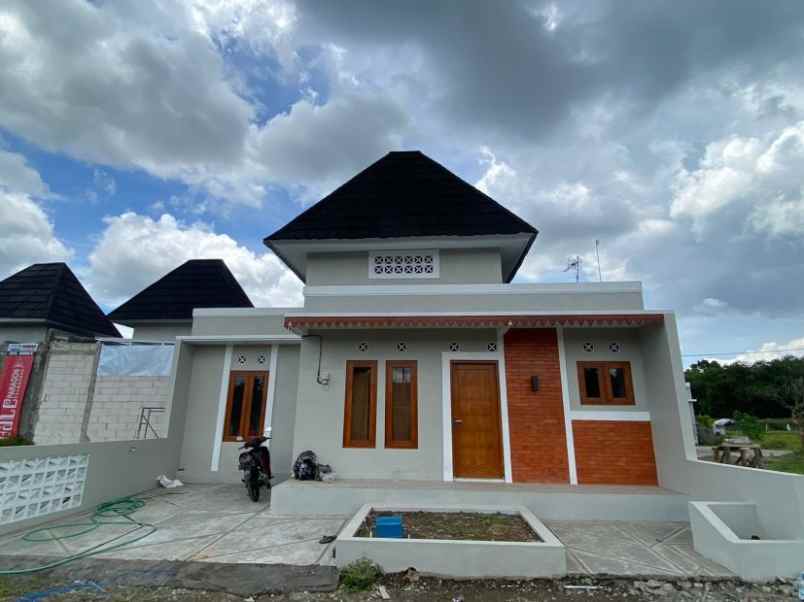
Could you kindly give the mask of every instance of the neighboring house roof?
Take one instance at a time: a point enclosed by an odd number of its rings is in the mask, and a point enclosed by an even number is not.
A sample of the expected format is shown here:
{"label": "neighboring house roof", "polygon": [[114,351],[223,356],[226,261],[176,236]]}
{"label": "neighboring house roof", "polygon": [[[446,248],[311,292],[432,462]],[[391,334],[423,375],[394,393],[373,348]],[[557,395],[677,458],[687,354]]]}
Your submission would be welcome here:
{"label": "neighboring house roof", "polygon": [[108,314],[112,320],[125,324],[132,322],[176,320],[192,320],[193,308],[214,308],[253,307],[252,303],[222,259],[198,259],[187,261],[152,284]]}
{"label": "neighboring house roof", "polygon": [[302,213],[286,225],[263,240],[302,278],[298,265],[282,252],[291,241],[347,240],[421,237],[520,236],[524,241],[506,279],[510,280],[538,232],[535,228],[482,192],[419,151],[390,152]]}
{"label": "neighboring house roof", "polygon": [[33,264],[0,282],[0,321],[44,323],[48,326],[85,336],[102,336],[120,337],[119,332],[84,288],[68,266],[64,263]]}

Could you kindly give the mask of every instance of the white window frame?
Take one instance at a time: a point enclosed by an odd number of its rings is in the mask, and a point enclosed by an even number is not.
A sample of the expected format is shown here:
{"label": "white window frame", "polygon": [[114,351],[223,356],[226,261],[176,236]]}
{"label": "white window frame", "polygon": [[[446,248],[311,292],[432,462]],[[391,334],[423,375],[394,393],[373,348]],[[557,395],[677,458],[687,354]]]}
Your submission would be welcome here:
{"label": "white window frame", "polygon": [[[402,279],[410,280],[429,279],[436,279],[440,277],[440,259],[438,249],[416,249],[412,250],[390,251],[370,251],[368,263],[368,278],[372,280],[379,280]],[[433,259],[432,265],[434,270],[430,273],[408,273],[378,274],[374,272],[375,259],[378,257],[390,256],[432,255]]]}

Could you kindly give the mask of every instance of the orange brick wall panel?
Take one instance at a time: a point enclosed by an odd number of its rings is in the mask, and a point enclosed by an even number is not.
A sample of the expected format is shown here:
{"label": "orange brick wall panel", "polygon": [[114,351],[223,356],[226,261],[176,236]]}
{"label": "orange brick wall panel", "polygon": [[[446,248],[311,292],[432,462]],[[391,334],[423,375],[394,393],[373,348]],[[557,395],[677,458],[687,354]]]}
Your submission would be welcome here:
{"label": "orange brick wall panel", "polygon": [[612,421],[572,421],[579,484],[654,485],[658,484],[654,450],[650,422]]}
{"label": "orange brick wall panel", "polygon": [[[555,329],[511,329],[504,336],[504,347],[511,449],[512,477],[514,482],[569,483],[568,465],[557,336]],[[539,376],[539,392],[531,391],[531,376]]]}

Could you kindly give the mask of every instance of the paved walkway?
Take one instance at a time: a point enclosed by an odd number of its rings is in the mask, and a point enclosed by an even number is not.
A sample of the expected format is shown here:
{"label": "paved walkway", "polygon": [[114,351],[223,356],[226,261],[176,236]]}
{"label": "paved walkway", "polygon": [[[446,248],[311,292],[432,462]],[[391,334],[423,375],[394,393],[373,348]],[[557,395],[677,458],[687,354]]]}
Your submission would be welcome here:
{"label": "paved walkway", "polygon": [[[147,504],[134,515],[137,520],[155,525],[159,530],[130,546],[99,553],[93,557],[133,560],[188,560],[204,562],[305,565],[326,564],[331,557],[330,546],[317,543],[323,535],[337,535],[347,516],[282,516],[271,513],[267,496],[258,503],[252,503],[242,485],[189,485],[175,490],[155,490],[138,497],[147,498]],[[137,534],[128,526],[108,525],[78,538],[58,542],[32,543],[21,540],[21,534],[0,538],[1,554],[63,557],[86,549],[118,536],[122,536],[118,542],[126,542],[126,532],[133,539]],[[89,514],[70,518],[69,522],[80,522],[88,518]],[[65,519],[57,519],[54,524],[63,523]]]}
{"label": "paved walkway", "polygon": [[[155,525],[159,530],[132,545],[96,554],[95,559],[166,561],[192,561],[198,563],[250,563],[304,566],[332,564],[332,544],[318,544],[321,536],[338,534],[348,517],[335,515],[278,515],[271,512],[267,496],[259,503],[252,502],[241,485],[191,485],[175,490],[154,490],[139,497],[148,499],[146,505],[134,515],[137,520]],[[730,576],[726,569],[700,556],[693,550],[689,524],[682,522],[575,521],[544,520],[546,524],[567,547],[569,572],[576,574],[606,574],[622,576]],[[22,540],[21,533],[0,538],[0,555],[62,557],[82,551],[116,537],[119,544],[140,534],[128,526],[109,525],[80,537],[59,542],[30,543]],[[88,514],[80,517],[58,518],[53,523],[76,522],[89,518]],[[7,556],[0,564],[9,569]]]}
{"label": "paved walkway", "polygon": [[567,548],[568,570],[570,574],[607,574],[621,576],[660,576],[719,577],[734,576],[727,569],[695,552],[692,545],[692,537],[688,523],[680,522],[575,521],[543,521]]}

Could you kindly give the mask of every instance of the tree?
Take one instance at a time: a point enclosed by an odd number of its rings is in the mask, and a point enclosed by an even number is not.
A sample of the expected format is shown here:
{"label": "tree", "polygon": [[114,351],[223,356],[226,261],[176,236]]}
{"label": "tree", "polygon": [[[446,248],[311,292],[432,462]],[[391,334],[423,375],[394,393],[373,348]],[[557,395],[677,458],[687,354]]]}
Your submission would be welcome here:
{"label": "tree", "polygon": [[783,404],[790,409],[791,418],[799,434],[801,445],[801,450],[804,451],[804,378],[799,378],[790,382],[786,388],[786,399]]}
{"label": "tree", "polygon": [[693,396],[698,400],[697,411],[715,418],[732,417],[737,411],[763,418],[789,418],[791,409],[789,402],[791,394],[789,390],[790,384],[800,379],[804,380],[804,358],[790,356],[775,360],[755,362],[751,364],[736,362],[729,364],[722,364],[716,361],[702,360],[692,365],[686,370],[685,375],[691,386]]}

